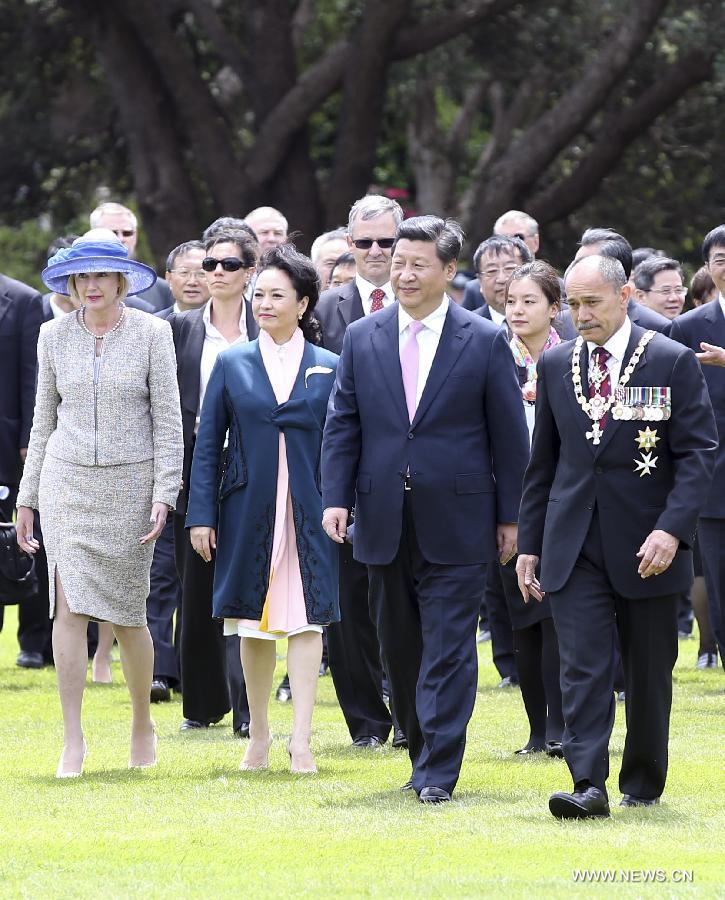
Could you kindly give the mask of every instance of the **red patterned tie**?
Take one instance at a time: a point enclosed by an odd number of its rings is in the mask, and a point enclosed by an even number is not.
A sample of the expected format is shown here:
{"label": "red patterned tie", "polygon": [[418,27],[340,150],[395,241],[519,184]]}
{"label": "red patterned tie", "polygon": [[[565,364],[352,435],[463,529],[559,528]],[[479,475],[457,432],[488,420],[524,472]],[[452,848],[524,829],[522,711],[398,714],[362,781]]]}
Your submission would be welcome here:
{"label": "red patterned tie", "polygon": [[371,314],[384,309],[383,301],[385,297],[385,292],[380,288],[376,288],[370,293],[371,302]]}
{"label": "red patterned tie", "polygon": [[[594,372],[598,373],[599,379],[590,378],[589,394],[590,400],[597,394],[605,400],[611,395],[611,381],[607,362],[611,355],[604,347],[598,346],[593,351],[593,361],[595,365]],[[599,420],[600,428],[603,430],[609,417],[608,413]]]}

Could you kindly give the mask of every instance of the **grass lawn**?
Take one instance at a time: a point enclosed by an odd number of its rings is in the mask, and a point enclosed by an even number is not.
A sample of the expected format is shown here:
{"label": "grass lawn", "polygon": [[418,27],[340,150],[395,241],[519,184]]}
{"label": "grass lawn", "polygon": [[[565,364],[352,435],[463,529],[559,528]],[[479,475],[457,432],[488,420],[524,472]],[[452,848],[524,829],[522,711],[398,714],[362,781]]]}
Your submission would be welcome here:
{"label": "grass lawn", "polygon": [[[227,721],[202,733],[179,733],[180,701],[156,706],[160,762],[156,768],[140,773],[127,771],[129,703],[117,662],[112,687],[89,685],[85,701],[85,728],[89,749],[84,778],[61,782],[53,778],[62,741],[54,670],[29,671],[16,668],[16,608],[8,608],[0,646],[0,894],[4,897],[334,897],[455,897],[498,896],[510,898],[625,895],[629,897],[725,896],[725,677],[721,671],[695,672],[696,641],[681,642],[676,678],[667,791],[661,807],[620,811],[616,777],[623,741],[621,704],[612,744],[611,821],[561,824],[548,815],[548,793],[571,785],[563,761],[511,756],[528,738],[519,691],[499,690],[488,644],[480,649],[480,684],[463,771],[453,804],[423,808],[412,794],[398,792],[411,770],[402,751],[353,751],[329,676],[321,680],[313,741],[320,773],[314,778],[289,775],[285,748],[291,720],[291,707],[272,702],[274,742],[269,772],[243,773],[237,769],[243,749]],[[617,884],[576,884],[576,870],[616,870]],[[681,869],[694,879],[685,884],[675,882]],[[654,885],[645,878],[668,879]]]}

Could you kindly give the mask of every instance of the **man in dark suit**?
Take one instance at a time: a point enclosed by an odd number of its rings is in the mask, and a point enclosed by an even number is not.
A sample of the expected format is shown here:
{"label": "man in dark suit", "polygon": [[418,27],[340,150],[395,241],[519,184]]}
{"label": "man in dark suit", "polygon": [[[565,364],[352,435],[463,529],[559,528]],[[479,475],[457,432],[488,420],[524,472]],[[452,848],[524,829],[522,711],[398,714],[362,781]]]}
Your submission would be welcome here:
{"label": "man in dark suit", "polygon": [[[32,424],[35,396],[38,333],[43,320],[43,306],[40,294],[28,285],[0,274],[0,521],[11,522]],[[18,637],[20,648],[17,663],[20,667],[39,668],[53,659],[47,644],[48,622],[48,606],[42,602],[42,591],[36,598],[25,600],[19,605],[19,620]],[[0,630],[2,627],[4,608],[0,597]]]}
{"label": "man in dark suit", "polygon": [[[391,716],[383,699],[383,673],[380,656],[380,645],[368,602],[369,584],[367,567],[354,559],[351,545],[346,542],[339,546],[339,580],[341,620],[327,628],[329,662],[335,690],[353,742],[353,746],[375,748],[386,742],[391,729]],[[339,354],[342,349],[344,334],[349,324],[393,304],[395,299],[390,280],[392,245],[396,230],[403,218],[403,211],[397,202],[381,195],[367,195],[352,205],[349,217],[347,240],[355,259],[357,272],[353,280],[340,288],[323,292],[314,312],[321,326],[324,348]],[[403,745],[404,737],[399,734],[396,742]]]}
{"label": "man in dark suit", "polygon": [[[673,669],[677,655],[677,603],[693,581],[692,550],[698,513],[708,496],[717,447],[717,432],[702,373],[693,353],[660,335],[633,324],[627,316],[629,293],[622,264],[610,258],[592,255],[577,262],[567,273],[567,295],[580,338],[549,350],[539,360],[536,421],[520,511],[518,577],[524,600],[547,591],[559,640],[565,730],[562,748],[574,782],[574,791],[553,793],[548,806],[556,818],[608,817],[608,745],[614,721],[614,655],[599,648],[611,648],[619,636],[625,675],[627,732],[619,781],[623,807],[655,805],[665,786]],[[540,585],[534,573],[541,561]]]}
{"label": "man in dark suit", "polygon": [[[218,722],[232,707],[234,732],[248,738],[249,714],[239,652],[239,638],[224,638],[220,623],[212,619],[212,601],[214,562],[206,563],[191,547],[185,523],[193,448],[205,389],[218,353],[236,343],[253,339],[259,334],[250,303],[244,300],[244,292],[256,264],[256,248],[245,234],[238,232],[220,232],[206,242],[204,266],[211,298],[202,308],[169,316],[177,357],[177,373],[181,401],[184,447],[183,484],[174,515],[174,536],[177,567],[182,583],[180,662],[183,696],[183,730],[207,727]],[[241,262],[239,267],[229,260]]]}
{"label": "man in dark suit", "polygon": [[[715,365],[705,365],[703,371],[716,419],[720,441],[712,488],[700,513],[698,533],[704,575],[707,587],[711,624],[718,646],[722,662],[725,668],[725,398],[725,369]],[[703,243],[703,258],[719,294],[714,301],[689,311],[673,321],[669,336],[698,353],[707,349],[703,344],[725,347],[725,225],[721,225],[709,232]],[[712,362],[708,354],[701,354],[701,360],[705,363]]]}
{"label": "man in dark suit", "polygon": [[516,525],[521,483],[528,454],[528,435],[512,358],[504,332],[450,302],[444,290],[454,274],[464,235],[457,223],[430,215],[405,220],[397,230],[391,273],[398,304],[348,326],[324,434],[322,456],[323,526],[332,540],[344,541],[350,509],[355,508],[354,556],[369,566],[372,603],[398,715],[408,738],[413,771],[410,784],[423,803],[449,801],[458,778],[477,687],[476,627],[487,564],[499,554],[505,563],[516,550]]}

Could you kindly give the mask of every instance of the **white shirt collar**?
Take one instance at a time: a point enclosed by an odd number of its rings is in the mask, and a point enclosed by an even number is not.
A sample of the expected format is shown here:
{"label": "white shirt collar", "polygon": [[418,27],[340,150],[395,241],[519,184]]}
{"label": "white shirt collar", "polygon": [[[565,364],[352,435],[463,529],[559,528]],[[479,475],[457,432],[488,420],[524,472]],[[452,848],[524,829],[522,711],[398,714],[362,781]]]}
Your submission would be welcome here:
{"label": "white shirt collar", "polygon": [[[443,328],[450,301],[448,296],[444,293],[441,303],[435,310],[422,320],[420,320],[421,324],[440,336]],[[401,304],[398,311],[398,322],[400,335],[409,326],[413,319],[404,309]]]}
{"label": "white shirt collar", "polygon": [[488,306],[491,317],[491,319],[496,325],[501,326],[505,323],[505,316],[499,312],[492,306],[489,304]]}
{"label": "white shirt collar", "polygon": [[[371,283],[358,274],[356,274],[355,279],[356,286],[361,297],[364,301],[368,301],[373,290],[377,290],[377,286]],[[380,289],[384,291],[387,300],[391,302],[395,302],[395,296],[393,291],[391,282],[389,281],[385,284],[380,286]]]}
{"label": "white shirt collar", "polygon": [[725,315],[725,297],[721,292],[718,297],[718,300],[720,304],[724,317]]}
{"label": "white shirt collar", "polygon": [[[615,361],[621,364],[624,358],[631,334],[631,322],[628,316],[625,316],[624,322],[620,328],[607,340],[603,346],[610,354]],[[587,345],[590,361],[594,350],[598,345],[593,342],[588,341]]]}
{"label": "white shirt collar", "polygon": [[54,301],[52,293],[48,299],[54,319],[59,318],[67,313]]}
{"label": "white shirt collar", "polygon": [[[221,335],[211,321],[211,299],[205,303],[203,311],[203,320],[206,333],[214,335]],[[247,335],[246,320],[246,301],[242,300],[239,328],[242,336]]]}

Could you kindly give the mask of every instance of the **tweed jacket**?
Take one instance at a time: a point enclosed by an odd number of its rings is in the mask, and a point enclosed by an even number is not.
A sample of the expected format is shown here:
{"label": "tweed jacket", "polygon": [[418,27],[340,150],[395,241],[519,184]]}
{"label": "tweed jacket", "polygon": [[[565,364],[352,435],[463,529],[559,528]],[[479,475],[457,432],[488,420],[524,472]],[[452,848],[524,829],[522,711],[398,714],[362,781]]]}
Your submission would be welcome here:
{"label": "tweed jacket", "polygon": [[111,466],[154,460],[153,500],[174,507],[180,486],[183,452],[181,416],[172,333],[168,322],[127,307],[122,327],[104,337],[98,377],[94,384],[94,339],[81,328],[74,313],[41,325],[38,345],[38,382],[35,411],[26,462],[17,504],[37,509],[40,474],[46,454],[80,466]]}

